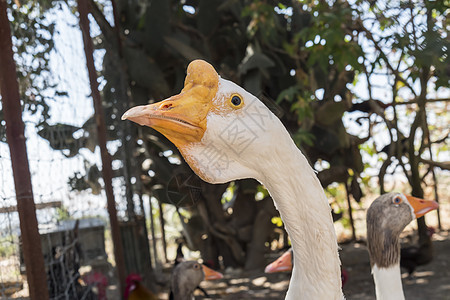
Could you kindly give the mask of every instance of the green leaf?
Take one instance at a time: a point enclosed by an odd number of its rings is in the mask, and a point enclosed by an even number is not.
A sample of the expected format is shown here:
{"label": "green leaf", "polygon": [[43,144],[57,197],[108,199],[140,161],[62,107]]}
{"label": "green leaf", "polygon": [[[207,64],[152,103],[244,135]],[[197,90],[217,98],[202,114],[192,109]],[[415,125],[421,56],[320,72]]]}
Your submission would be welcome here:
{"label": "green leaf", "polygon": [[271,222],[277,226],[277,227],[281,227],[283,226],[283,222],[281,218],[279,217],[272,217]]}
{"label": "green leaf", "polygon": [[299,93],[300,89],[299,90],[299,86],[295,85],[296,86],[291,86],[288,88],[280,92],[276,100],[276,103],[280,103],[283,101],[292,102],[298,98],[296,97]]}

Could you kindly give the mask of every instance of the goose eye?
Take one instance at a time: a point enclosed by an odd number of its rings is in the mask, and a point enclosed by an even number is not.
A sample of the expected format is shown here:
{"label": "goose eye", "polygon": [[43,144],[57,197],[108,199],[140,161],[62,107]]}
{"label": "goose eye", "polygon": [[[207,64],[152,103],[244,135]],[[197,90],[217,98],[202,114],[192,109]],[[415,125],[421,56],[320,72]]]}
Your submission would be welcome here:
{"label": "goose eye", "polygon": [[200,268],[199,264],[195,264],[194,267],[194,269],[199,269]]}
{"label": "goose eye", "polygon": [[393,198],[393,204],[396,204],[397,205],[401,203],[402,201],[401,197],[397,196]]}
{"label": "goose eye", "polygon": [[242,106],[243,102],[240,95],[234,94],[230,99],[230,103],[233,108],[238,108]]}

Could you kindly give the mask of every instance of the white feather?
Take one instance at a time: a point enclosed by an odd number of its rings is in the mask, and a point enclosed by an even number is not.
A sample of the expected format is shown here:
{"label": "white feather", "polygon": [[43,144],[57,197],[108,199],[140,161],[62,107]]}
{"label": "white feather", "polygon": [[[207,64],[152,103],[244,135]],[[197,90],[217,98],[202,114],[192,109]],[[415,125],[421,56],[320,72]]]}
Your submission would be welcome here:
{"label": "white feather", "polygon": [[221,107],[235,92],[242,96],[244,103],[242,108],[230,111],[225,108],[210,112],[207,117],[207,128],[201,141],[183,150],[183,154],[198,171],[203,179],[212,183],[221,183],[243,178],[255,178],[267,187],[281,216],[292,242],[294,254],[294,267],[286,299],[343,299],[341,287],[340,265],[337,242],[328,201],[314,171],[298,148],[281,122],[261,101],[232,82],[220,78],[219,89],[213,102],[216,107]]}
{"label": "white feather", "polygon": [[375,264],[372,269],[372,272],[375,284],[376,292],[376,300],[403,300],[405,299],[402,286],[400,267],[399,263],[387,268],[380,268]]}

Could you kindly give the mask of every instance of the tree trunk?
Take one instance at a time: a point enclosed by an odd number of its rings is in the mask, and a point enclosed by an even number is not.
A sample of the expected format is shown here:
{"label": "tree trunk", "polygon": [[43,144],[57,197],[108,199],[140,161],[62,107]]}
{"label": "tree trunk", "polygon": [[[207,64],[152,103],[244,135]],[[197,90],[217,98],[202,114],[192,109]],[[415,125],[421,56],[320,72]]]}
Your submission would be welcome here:
{"label": "tree trunk", "polygon": [[276,209],[271,198],[267,196],[266,198],[258,202],[258,211],[255,217],[253,225],[253,230],[252,239],[247,245],[247,253],[246,258],[245,269],[250,271],[252,270],[261,269],[266,265],[265,255],[267,248],[265,244],[269,239],[273,230],[274,226],[271,221],[272,216],[277,215]]}

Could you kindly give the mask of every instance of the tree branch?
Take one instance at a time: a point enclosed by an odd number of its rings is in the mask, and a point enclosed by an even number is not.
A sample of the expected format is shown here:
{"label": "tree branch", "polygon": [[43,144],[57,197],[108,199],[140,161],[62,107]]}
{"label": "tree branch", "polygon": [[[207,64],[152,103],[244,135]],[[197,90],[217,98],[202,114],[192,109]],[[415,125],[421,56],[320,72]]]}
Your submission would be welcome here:
{"label": "tree branch", "polygon": [[94,0],[90,0],[91,11],[90,11],[96,22],[100,28],[106,40],[106,41],[111,42],[116,40],[116,38],[114,34],[114,29],[106,19],[103,13],[99,7],[97,5]]}
{"label": "tree branch", "polygon": [[[426,103],[443,102],[450,101],[450,98],[438,98],[436,99],[426,99],[425,102]],[[395,105],[406,105],[417,104],[417,98],[413,98],[415,99],[403,102],[396,102]]]}
{"label": "tree branch", "polygon": [[450,161],[442,162],[438,162],[426,159],[420,158],[420,162],[427,164],[431,166],[438,167],[443,170],[450,170]]}
{"label": "tree branch", "polygon": [[375,39],[371,32],[364,27],[362,27],[362,31],[365,32],[368,39],[372,41],[376,49],[380,52],[380,56],[386,64],[388,68],[396,77],[400,81],[407,86],[416,97],[417,97],[417,95],[415,91],[412,87],[400,74],[391,64],[389,60],[384,52],[381,48],[379,44]]}

